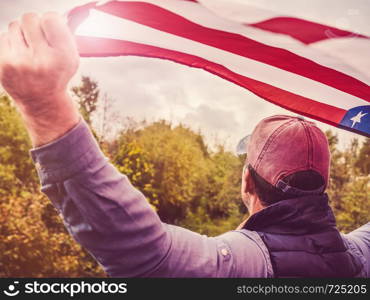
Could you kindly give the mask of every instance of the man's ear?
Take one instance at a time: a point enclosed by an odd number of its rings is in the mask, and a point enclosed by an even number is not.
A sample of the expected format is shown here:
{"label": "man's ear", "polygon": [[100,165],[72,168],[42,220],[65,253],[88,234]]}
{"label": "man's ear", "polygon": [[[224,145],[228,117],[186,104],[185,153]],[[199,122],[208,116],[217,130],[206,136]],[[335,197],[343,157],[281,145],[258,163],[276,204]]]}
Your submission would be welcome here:
{"label": "man's ear", "polygon": [[248,168],[247,167],[243,175],[243,179],[245,183],[244,188],[245,186],[245,190],[242,192],[253,194],[255,193],[255,186],[250,172]]}
{"label": "man's ear", "polygon": [[250,173],[248,168],[247,168],[244,173],[245,187],[247,193],[254,194],[255,192],[255,188],[251,173]]}

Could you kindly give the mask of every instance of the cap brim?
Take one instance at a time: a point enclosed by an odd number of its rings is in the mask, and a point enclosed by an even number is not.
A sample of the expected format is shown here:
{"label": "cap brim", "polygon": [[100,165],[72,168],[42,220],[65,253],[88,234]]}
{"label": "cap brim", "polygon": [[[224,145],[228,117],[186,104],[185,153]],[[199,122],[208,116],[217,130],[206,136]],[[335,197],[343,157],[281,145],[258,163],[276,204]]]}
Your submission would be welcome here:
{"label": "cap brim", "polygon": [[236,150],[236,154],[238,155],[242,155],[247,153],[247,146],[250,139],[251,135],[248,135],[241,139],[237,145]]}

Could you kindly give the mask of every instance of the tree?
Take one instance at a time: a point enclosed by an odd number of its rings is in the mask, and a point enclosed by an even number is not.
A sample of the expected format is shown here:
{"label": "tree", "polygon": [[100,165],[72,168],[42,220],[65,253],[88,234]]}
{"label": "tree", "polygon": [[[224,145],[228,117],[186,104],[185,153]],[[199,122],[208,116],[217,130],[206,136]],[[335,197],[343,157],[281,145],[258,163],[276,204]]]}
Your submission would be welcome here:
{"label": "tree", "polygon": [[[187,226],[194,229],[195,219],[202,223],[216,224],[221,219],[225,221],[231,216],[237,215],[241,219],[240,208],[240,193],[239,189],[240,177],[243,162],[232,153],[225,151],[223,147],[219,147],[217,151],[213,153],[208,150],[203,136],[182,125],[173,126],[165,121],[160,121],[149,124],[143,123],[133,125],[121,134],[117,148],[115,157],[113,161],[119,170],[126,174],[136,187],[143,192],[157,209],[158,213],[163,221]],[[206,231],[212,234],[211,225]],[[234,225],[227,227],[232,229]]]}
{"label": "tree", "polygon": [[329,180],[328,193],[330,197],[331,204],[335,212],[336,211],[342,211],[342,195],[344,187],[349,181],[349,176],[350,172],[349,167],[345,160],[344,154],[337,149],[338,137],[331,132],[332,131],[327,131],[326,134],[329,142],[329,146],[331,155],[330,170],[330,176]]}
{"label": "tree", "polygon": [[206,205],[208,214],[213,218],[227,217],[236,209],[240,208],[239,204],[242,203],[240,199],[241,172],[243,165],[243,160],[239,158],[234,154],[225,150],[223,146],[218,146],[217,151],[211,155],[208,167],[208,179],[206,195],[207,201]]}
{"label": "tree", "polygon": [[348,232],[353,230],[368,222],[369,222],[370,202],[370,183],[369,177],[363,177],[357,179],[349,184],[348,183],[343,191],[342,198],[342,210],[336,213],[338,226],[345,232]]}
{"label": "tree", "polygon": [[370,138],[367,138],[362,145],[361,149],[360,149],[358,157],[355,163],[355,167],[359,169],[362,174],[365,175],[365,176],[370,174]]}
{"label": "tree", "polygon": [[327,192],[337,220],[337,224],[340,230],[347,232],[353,230],[369,221],[368,216],[369,216],[370,206],[369,196],[370,192],[370,178],[369,173],[364,173],[369,163],[369,159],[367,155],[369,151],[369,144],[367,139],[361,147],[357,139],[353,140],[348,148],[342,151],[337,148],[338,138],[329,131],[327,135],[331,152],[330,184]]}
{"label": "tree", "polygon": [[[113,162],[119,171],[127,176],[132,184],[143,193],[154,208],[158,207],[158,196],[156,191],[153,186],[155,173],[153,164],[149,161],[148,154],[140,145],[136,140],[132,140],[119,144],[118,152],[113,159]],[[121,139],[125,140],[124,138]]]}
{"label": "tree", "polygon": [[99,91],[98,83],[90,78],[86,76],[82,76],[81,83],[79,86],[72,87],[72,91],[77,102],[78,103],[80,112],[82,116],[91,128],[93,115],[97,108],[97,103],[99,99],[100,89]]}
{"label": "tree", "polygon": [[92,257],[77,244],[66,231],[60,218],[48,199],[40,193],[35,169],[29,154],[31,144],[26,131],[18,114],[10,99],[4,95],[0,95],[0,232],[0,277],[88,277],[104,276],[104,273]]}
{"label": "tree", "polygon": [[35,170],[28,151],[31,147],[31,143],[22,121],[10,99],[4,95],[0,95],[0,169],[0,195],[11,194],[17,193],[19,187],[30,186],[36,185],[38,181]]}
{"label": "tree", "polygon": [[154,172],[151,178],[151,188],[155,194],[158,201],[157,209],[159,214],[163,221],[168,222],[175,223],[183,219],[189,210],[194,206],[195,202],[200,201],[201,192],[206,180],[205,173],[205,156],[200,146],[198,136],[189,129],[181,125],[173,127],[168,123],[164,121],[159,121],[149,125],[141,124],[121,135],[119,145],[135,145],[141,149],[141,160],[147,163]]}
{"label": "tree", "polygon": [[104,272],[92,257],[78,245],[66,231],[63,226],[60,219],[55,210],[50,204],[49,200],[39,192],[31,192],[23,191],[22,195],[1,199],[0,205],[0,277],[91,277],[104,276]]}

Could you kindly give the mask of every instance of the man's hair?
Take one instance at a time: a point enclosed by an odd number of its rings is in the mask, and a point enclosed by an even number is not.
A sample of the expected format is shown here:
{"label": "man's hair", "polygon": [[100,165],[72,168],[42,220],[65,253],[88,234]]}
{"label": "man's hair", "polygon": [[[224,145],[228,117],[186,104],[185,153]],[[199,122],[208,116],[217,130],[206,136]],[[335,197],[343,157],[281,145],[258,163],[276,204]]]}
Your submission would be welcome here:
{"label": "man's hair", "polygon": [[[291,194],[284,192],[276,187],[272,185],[265,180],[248,164],[248,168],[255,186],[255,191],[261,202],[262,206],[268,206],[277,202],[288,199],[295,198],[299,197],[299,196]],[[321,187],[325,184],[325,180],[318,172],[311,170],[304,171],[300,171],[287,176],[281,179],[290,186],[301,190],[308,191],[319,189]]]}

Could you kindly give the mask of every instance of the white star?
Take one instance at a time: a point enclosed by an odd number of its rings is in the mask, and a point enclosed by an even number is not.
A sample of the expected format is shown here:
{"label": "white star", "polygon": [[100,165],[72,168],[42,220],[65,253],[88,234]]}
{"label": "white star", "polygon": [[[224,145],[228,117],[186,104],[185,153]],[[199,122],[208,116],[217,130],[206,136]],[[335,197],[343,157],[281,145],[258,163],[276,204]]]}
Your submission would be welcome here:
{"label": "white star", "polygon": [[350,119],[353,122],[351,128],[353,128],[356,123],[360,123],[361,122],[361,118],[369,113],[362,113],[362,112],[361,110],[358,114]]}

